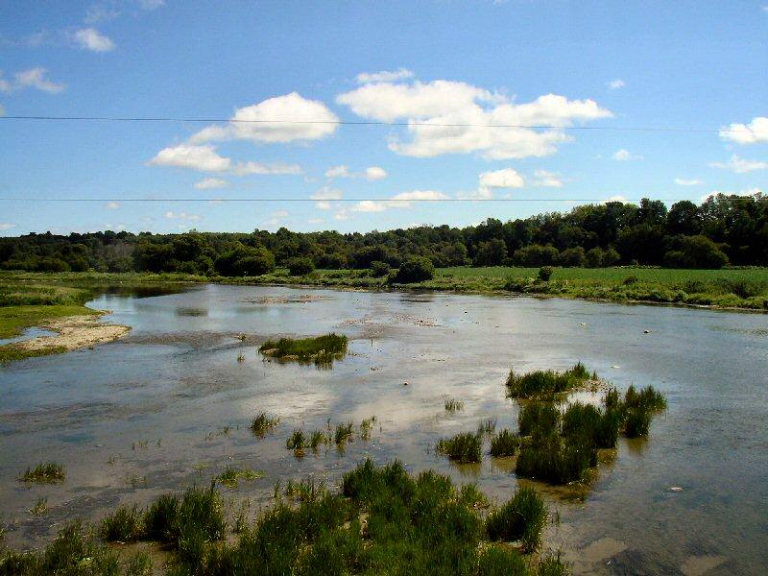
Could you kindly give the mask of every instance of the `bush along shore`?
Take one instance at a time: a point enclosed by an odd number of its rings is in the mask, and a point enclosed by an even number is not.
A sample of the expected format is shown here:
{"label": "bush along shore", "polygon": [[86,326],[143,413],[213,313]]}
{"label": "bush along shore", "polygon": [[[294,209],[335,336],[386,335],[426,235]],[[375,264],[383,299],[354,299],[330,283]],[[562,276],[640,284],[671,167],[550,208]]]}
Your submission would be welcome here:
{"label": "bush along shore", "polygon": [[494,457],[514,457],[516,476],[558,485],[587,482],[597,469],[600,451],[615,449],[620,435],[630,438],[647,437],[654,414],[666,409],[666,398],[652,386],[640,389],[630,386],[622,397],[616,389],[611,387],[604,391],[600,407],[589,404],[564,402],[571,391],[587,389],[597,393],[606,386],[594,372],[590,373],[583,364],[578,363],[570,369],[560,372],[552,370],[529,372],[521,375],[511,370],[506,382],[507,396],[516,399],[520,406],[517,432],[506,429],[497,431],[484,420],[476,432],[464,432],[438,441],[434,451],[460,463],[477,463],[483,459],[484,436],[490,436],[490,455]]}
{"label": "bush along shore", "polygon": [[558,555],[540,553],[542,532],[550,517],[546,504],[533,488],[521,488],[506,502],[492,506],[473,484],[455,487],[450,478],[429,470],[413,476],[397,461],[378,468],[369,459],[344,476],[336,491],[309,480],[275,491],[275,501],[251,524],[240,520],[232,527],[226,522],[222,498],[215,486],[189,488],[183,495],[164,494],[146,508],[121,505],[93,530],[79,522],[67,525],[44,551],[20,553],[5,549],[0,552],[0,574],[32,576],[54,574],[80,576],[153,574],[152,558],[144,551],[125,554],[107,543],[155,542],[170,553],[164,572],[171,575],[227,576],[254,574],[294,575],[361,574],[422,575],[477,575],[556,576],[568,574],[568,568]]}

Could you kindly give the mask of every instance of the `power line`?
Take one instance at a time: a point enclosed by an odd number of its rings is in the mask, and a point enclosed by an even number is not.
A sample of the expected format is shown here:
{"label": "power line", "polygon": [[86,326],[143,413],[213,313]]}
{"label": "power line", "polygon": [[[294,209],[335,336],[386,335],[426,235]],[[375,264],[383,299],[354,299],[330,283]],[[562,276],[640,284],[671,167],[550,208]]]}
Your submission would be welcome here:
{"label": "power line", "polygon": [[419,122],[402,122],[327,120],[246,119],[198,118],[174,117],[131,117],[109,116],[62,116],[40,115],[14,115],[10,116],[0,116],[0,121],[26,120],[31,121],[78,121],[156,123],[224,123],[249,124],[339,125],[356,126],[436,127],[465,128],[556,130],[652,132],[677,133],[708,133],[719,132],[720,128],[694,128],[651,126],[570,126],[515,124],[486,124]]}
{"label": "power line", "polygon": [[[602,202],[609,201],[604,198],[599,199],[593,198],[457,198],[423,199],[363,198],[324,199],[310,198],[172,198],[168,199],[152,198],[40,198],[0,197],[0,201],[19,202],[51,202],[74,203],[97,203],[108,202],[141,203],[145,202],[156,203],[181,202],[232,203],[251,203],[282,202],[301,203],[305,202],[314,203],[320,202],[335,203],[353,203],[366,202],[381,203],[393,205],[415,203],[469,203],[544,202]],[[622,202],[629,202],[633,200],[622,200]]]}

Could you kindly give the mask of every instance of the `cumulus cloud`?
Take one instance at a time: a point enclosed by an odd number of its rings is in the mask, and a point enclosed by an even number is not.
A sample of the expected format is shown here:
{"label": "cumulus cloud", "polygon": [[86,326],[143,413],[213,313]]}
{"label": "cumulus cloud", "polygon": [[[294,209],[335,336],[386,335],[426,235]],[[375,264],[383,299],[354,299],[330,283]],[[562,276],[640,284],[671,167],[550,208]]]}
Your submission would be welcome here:
{"label": "cumulus cloud", "polygon": [[616,90],[625,87],[625,81],[622,79],[615,79],[608,82],[607,85],[611,90]]}
{"label": "cumulus cloud", "polygon": [[559,174],[540,169],[538,169],[533,172],[535,178],[533,182],[535,186],[544,187],[551,187],[558,188],[563,186],[563,182]]}
{"label": "cumulus cloud", "polygon": [[107,203],[106,208],[110,210],[116,210],[120,208],[121,207],[120,203],[113,201]]}
{"label": "cumulus cloud", "polygon": [[227,125],[210,125],[191,137],[190,142],[198,144],[214,141],[237,140],[247,140],[256,143],[285,143],[295,141],[305,141],[321,139],[334,133],[337,127],[338,118],[323,102],[306,99],[294,92],[289,94],[268,99],[256,104],[237,109]]}
{"label": "cumulus cloud", "polygon": [[260,175],[282,175],[301,174],[303,171],[301,167],[295,164],[284,164],[280,163],[272,164],[264,164],[250,161],[248,162],[242,162],[235,165],[231,172],[233,175],[242,176],[255,174]]}
{"label": "cumulus cloud", "polygon": [[606,199],[601,202],[603,204],[611,202],[629,203],[629,201],[625,196],[621,195],[613,195]]}
{"label": "cumulus cloud", "polygon": [[373,181],[383,179],[387,177],[387,172],[383,168],[376,166],[367,167],[363,172],[351,172],[348,166],[344,165],[339,165],[328,169],[325,173],[325,178],[362,178]]}
{"label": "cumulus cloud", "polygon": [[445,194],[435,191],[426,191],[416,190],[397,194],[389,200],[383,201],[372,201],[368,200],[362,201],[356,204],[350,209],[354,212],[382,212],[390,208],[407,208],[411,207],[414,201],[422,201],[420,202],[441,200],[449,198]]}
{"label": "cumulus cloud", "polygon": [[196,221],[202,218],[198,215],[192,214],[188,214],[184,212],[179,212],[177,213],[172,211],[168,211],[164,214],[166,219],[175,219],[189,221]]}
{"label": "cumulus cloud", "polygon": [[263,225],[270,227],[277,227],[281,225],[282,221],[286,219],[290,214],[288,211],[283,210],[279,210],[271,213],[270,218],[264,221]]}
{"label": "cumulus cloud", "polygon": [[740,191],[726,191],[714,190],[700,198],[700,202],[704,202],[711,198],[715,197],[721,194],[725,196],[743,196],[741,197],[753,196],[757,194],[762,194],[762,189],[754,187],[756,188],[745,189]]}
{"label": "cumulus cloud", "polygon": [[680,186],[695,186],[703,184],[703,180],[695,179],[675,178],[674,183]]}
{"label": "cumulus cloud", "polygon": [[6,231],[14,228],[18,226],[17,225],[13,223],[4,222],[0,222],[0,231]]}
{"label": "cumulus cloud", "polygon": [[324,186],[309,197],[312,199],[317,201],[315,205],[318,209],[325,210],[331,209],[331,201],[335,200],[339,200],[343,198],[343,193],[341,190],[332,188],[328,186]]}
{"label": "cumulus cloud", "polygon": [[751,123],[747,124],[734,123],[721,128],[719,134],[721,139],[734,142],[742,145],[768,142],[768,117],[754,117]]}
{"label": "cumulus cloud", "polygon": [[768,162],[746,160],[735,154],[725,163],[716,162],[708,164],[711,167],[723,169],[728,169],[736,173],[747,173],[752,171],[768,169]]}
{"label": "cumulus cloud", "polygon": [[413,72],[402,67],[394,71],[383,71],[372,73],[364,73],[358,74],[356,78],[358,83],[363,84],[385,82],[394,82],[410,78],[414,76]]}
{"label": "cumulus cloud", "polygon": [[76,30],[72,36],[73,40],[80,48],[95,52],[106,52],[114,49],[115,45],[111,39],[92,27]]}
{"label": "cumulus cloud", "polygon": [[494,188],[521,188],[525,186],[525,182],[522,176],[514,169],[508,168],[495,171],[491,171],[480,174],[479,181],[481,187]]}
{"label": "cumulus cloud", "polygon": [[12,81],[4,80],[0,71],[0,92],[4,92],[8,93],[29,88],[35,89],[52,94],[62,92],[66,86],[62,83],[55,83],[47,78],[47,70],[42,67],[37,67],[15,73]]}
{"label": "cumulus cloud", "polygon": [[199,190],[219,189],[229,186],[229,181],[219,178],[210,177],[199,181],[194,184],[194,187]]}
{"label": "cumulus cloud", "polygon": [[613,160],[620,161],[643,160],[643,156],[639,155],[633,155],[627,149],[623,149],[623,148],[616,151],[612,156]]}
{"label": "cumulus cloud", "polygon": [[220,172],[229,170],[232,165],[231,159],[219,155],[213,145],[202,145],[180,144],[180,145],[164,148],[148,163],[151,165],[179,167],[208,172]]}
{"label": "cumulus cloud", "polygon": [[[399,154],[417,157],[432,157],[444,154],[477,152],[489,159],[506,159],[548,155],[557,151],[557,146],[572,139],[561,130],[577,123],[611,117],[612,113],[591,100],[570,100],[563,96],[552,94],[544,95],[531,102],[518,104],[503,95],[460,82],[438,80],[427,83],[418,82],[404,83],[382,82],[362,85],[354,90],[337,96],[337,102],[348,107],[359,116],[387,123],[407,121],[410,141],[391,140],[388,148]],[[489,125],[513,127],[488,129]]]}

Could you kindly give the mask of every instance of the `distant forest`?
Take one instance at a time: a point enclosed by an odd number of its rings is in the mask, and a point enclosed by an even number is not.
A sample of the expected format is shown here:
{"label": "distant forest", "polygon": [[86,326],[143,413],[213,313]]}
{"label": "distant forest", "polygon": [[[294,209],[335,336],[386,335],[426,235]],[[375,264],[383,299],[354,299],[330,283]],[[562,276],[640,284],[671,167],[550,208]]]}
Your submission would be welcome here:
{"label": "distant forest", "polygon": [[647,265],[680,268],[720,268],[726,265],[768,266],[768,197],[759,194],[749,197],[717,195],[698,205],[689,201],[676,202],[669,210],[663,202],[643,199],[639,205],[616,202],[579,206],[567,213],[549,213],[505,222],[491,218],[478,225],[458,229],[447,225],[345,234],[333,231],[298,233],[282,228],[274,233],[262,230],[246,233],[213,233],[193,231],[181,234],[130,233],[109,231],[61,236],[49,233],[0,238],[0,269],[34,271],[179,272],[203,275],[248,276],[264,274],[299,259],[311,269],[364,269],[379,261],[396,268],[409,257],[428,257],[436,267],[513,265],[526,266],[607,267],[617,265]]}

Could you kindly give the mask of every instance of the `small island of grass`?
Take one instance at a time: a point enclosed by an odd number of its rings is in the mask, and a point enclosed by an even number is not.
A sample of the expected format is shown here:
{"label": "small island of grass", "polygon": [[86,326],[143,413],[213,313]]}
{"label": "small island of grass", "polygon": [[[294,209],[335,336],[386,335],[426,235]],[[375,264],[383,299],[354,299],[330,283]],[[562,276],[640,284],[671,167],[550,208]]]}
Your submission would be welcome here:
{"label": "small island of grass", "polygon": [[263,355],[285,361],[295,360],[301,363],[330,364],[335,360],[343,358],[347,351],[348,341],[347,336],[331,333],[326,335],[301,339],[281,338],[275,341],[269,340],[263,343],[259,349]]}

